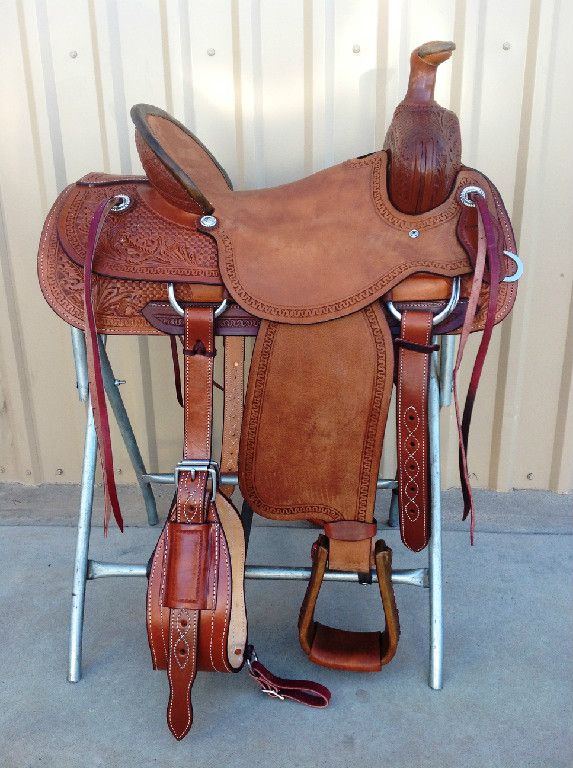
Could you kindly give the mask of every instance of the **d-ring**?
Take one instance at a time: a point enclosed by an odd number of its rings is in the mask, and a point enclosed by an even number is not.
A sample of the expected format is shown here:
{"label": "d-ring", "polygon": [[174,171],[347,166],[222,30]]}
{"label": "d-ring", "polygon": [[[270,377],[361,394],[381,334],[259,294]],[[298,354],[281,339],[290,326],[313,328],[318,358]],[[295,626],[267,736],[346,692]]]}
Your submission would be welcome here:
{"label": "d-ring", "polygon": [[519,280],[523,274],[524,270],[524,266],[522,261],[517,254],[507,250],[504,250],[503,253],[515,263],[516,269],[515,273],[511,275],[504,278],[502,282],[509,283],[515,282]]}
{"label": "d-ring", "polygon": [[[458,303],[460,295],[460,289],[461,281],[459,275],[453,278],[451,295],[447,305],[437,314],[433,317],[432,324],[434,327],[451,315]],[[402,315],[395,306],[392,301],[387,301],[386,305],[391,314],[396,320],[401,321]]]}
{"label": "d-ring", "polygon": [[[170,282],[167,289],[169,302],[174,311],[180,316],[184,316],[184,309],[179,304],[176,299],[175,294],[174,284]],[[227,299],[224,299],[220,305],[214,310],[214,317],[217,318],[225,311],[229,303]],[[205,306],[205,303],[197,302],[195,306]]]}

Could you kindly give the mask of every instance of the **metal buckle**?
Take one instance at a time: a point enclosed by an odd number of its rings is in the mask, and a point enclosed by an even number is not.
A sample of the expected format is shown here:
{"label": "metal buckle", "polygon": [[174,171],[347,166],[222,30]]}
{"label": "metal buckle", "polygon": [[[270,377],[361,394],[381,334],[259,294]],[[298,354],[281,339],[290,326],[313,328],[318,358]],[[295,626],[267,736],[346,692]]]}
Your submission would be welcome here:
{"label": "metal buckle", "polygon": [[212,484],[211,495],[211,500],[215,502],[216,494],[218,489],[219,473],[219,467],[218,463],[211,460],[202,460],[184,459],[175,467],[174,474],[175,484],[178,485],[180,472],[191,472],[191,480],[195,480],[197,471],[207,472],[211,479]]}
{"label": "metal buckle", "polygon": [[266,694],[272,697],[274,697],[284,702],[285,698],[286,697],[280,694],[279,694],[277,690],[270,688],[265,688],[261,687],[261,691]]}

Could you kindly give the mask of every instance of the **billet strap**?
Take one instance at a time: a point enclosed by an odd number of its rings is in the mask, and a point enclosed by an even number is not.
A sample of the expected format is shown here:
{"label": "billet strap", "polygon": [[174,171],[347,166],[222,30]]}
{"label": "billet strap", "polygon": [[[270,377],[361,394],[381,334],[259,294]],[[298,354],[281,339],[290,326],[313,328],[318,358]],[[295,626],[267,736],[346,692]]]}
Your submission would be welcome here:
{"label": "billet strap", "polygon": [[[200,610],[214,609],[213,590],[217,588],[212,582],[217,575],[212,566],[217,553],[217,527],[208,520],[211,504],[208,494],[208,472],[180,469],[178,477],[174,519],[167,522],[165,578],[163,604],[170,609],[169,626],[169,648],[167,670],[170,688],[167,716],[169,728],[178,741],[186,735],[192,724],[191,688],[195,679],[198,662]],[[206,307],[185,309],[184,328],[184,437],[183,461],[209,461],[211,452],[213,366],[215,349],[213,309]],[[178,589],[169,589],[174,581]]]}
{"label": "billet strap", "polygon": [[258,683],[262,691],[272,697],[282,700],[288,699],[311,707],[322,708],[328,706],[331,698],[331,693],[329,689],[322,685],[313,681],[281,678],[270,672],[258,659],[252,646],[247,646],[247,658],[250,676]]}
{"label": "billet strap", "polygon": [[329,552],[329,539],[321,534],[313,547],[313,561],[311,574],[300,612],[298,626],[301,646],[312,662],[329,668],[363,672],[370,671],[378,671],[394,657],[400,633],[398,612],[391,581],[392,563],[392,552],[383,540],[377,540],[374,551],[374,558],[379,587],[386,621],[386,626],[383,632],[356,632],[332,628],[314,620],[315,607],[327,567]]}
{"label": "billet strap", "polygon": [[217,473],[211,459],[213,369],[215,353],[213,309],[208,307],[187,307],[184,319],[184,443],[183,460],[176,470],[177,484],[176,498],[152,559],[147,598],[147,627],[154,668],[167,669],[170,690],[167,718],[170,731],[180,741],[192,726],[191,689],[198,669],[228,672],[240,670],[246,642],[247,625],[244,601],[244,575],[245,547],[244,534],[238,513],[227,499],[219,493],[213,501]]}
{"label": "billet strap", "polygon": [[121,515],[114,476],[113,457],[108,415],[98,342],[92,287],[92,276],[97,246],[105,220],[117,201],[116,197],[111,197],[101,203],[96,210],[91,221],[88,234],[86,256],[84,264],[84,301],[86,352],[91,402],[101,461],[104,492],[104,534],[107,535],[110,517],[112,513],[121,531],[123,531],[123,520]]}
{"label": "billet strap", "polygon": [[[453,372],[454,399],[458,431],[460,476],[464,505],[463,520],[471,515],[470,532],[470,541],[474,544],[475,520],[475,511],[472,491],[470,486],[467,459],[467,454],[469,431],[476,394],[488,349],[495,321],[501,271],[499,250],[490,213],[485,201],[479,194],[471,194],[471,199],[476,205],[478,213],[478,246],[473,281]],[[461,417],[458,396],[458,376],[464,350],[477,313],[481,287],[487,262],[490,278],[488,305],[485,324],[470,380],[463,413]]]}
{"label": "billet strap", "polygon": [[[224,406],[222,443],[220,469],[222,474],[237,474],[239,449],[244,400],[244,379],[245,339],[241,336],[224,336]],[[222,485],[220,489],[225,496],[230,497],[234,490],[235,485]]]}
{"label": "billet strap", "polygon": [[436,348],[431,342],[433,313],[424,311],[405,310],[402,314],[400,337],[394,342],[398,349],[397,364],[397,424],[398,488],[401,540],[410,549],[417,552],[427,547],[430,530],[429,455],[428,406],[428,391],[431,354]]}

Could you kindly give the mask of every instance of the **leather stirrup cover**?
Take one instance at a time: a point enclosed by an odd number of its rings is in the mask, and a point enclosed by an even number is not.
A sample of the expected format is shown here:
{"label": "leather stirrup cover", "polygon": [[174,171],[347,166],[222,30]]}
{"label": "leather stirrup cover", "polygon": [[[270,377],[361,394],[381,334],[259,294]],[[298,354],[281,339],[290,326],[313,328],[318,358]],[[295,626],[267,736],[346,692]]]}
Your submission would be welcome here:
{"label": "leather stirrup cover", "polygon": [[321,535],[313,547],[313,562],[311,575],[300,611],[298,628],[301,647],[313,662],[329,668],[361,672],[378,671],[392,660],[396,651],[400,632],[398,612],[391,580],[392,562],[392,552],[381,539],[376,542],[374,556],[378,581],[386,622],[384,632],[359,632],[337,629],[320,623],[314,620],[315,607],[328,562],[329,544],[326,536]]}

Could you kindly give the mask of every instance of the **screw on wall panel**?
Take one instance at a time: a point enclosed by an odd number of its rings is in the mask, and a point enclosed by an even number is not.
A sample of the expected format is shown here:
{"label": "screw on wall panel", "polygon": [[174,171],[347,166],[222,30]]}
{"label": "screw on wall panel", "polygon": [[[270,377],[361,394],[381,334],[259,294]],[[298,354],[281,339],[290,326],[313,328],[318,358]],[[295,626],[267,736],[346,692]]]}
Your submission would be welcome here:
{"label": "screw on wall panel", "polygon": [[56,474],[59,475],[63,475],[64,471],[62,468],[58,468],[56,471]]}
{"label": "screw on wall panel", "polygon": [[69,53],[70,58],[74,59],[78,57],[78,52],[75,50],[71,50]]}
{"label": "screw on wall panel", "polygon": [[215,54],[216,53],[214,48],[208,48],[207,51],[207,55],[210,56],[214,56]]}
{"label": "screw on wall panel", "polygon": [[117,469],[117,474],[120,475],[122,474],[122,469],[120,468]]}
{"label": "screw on wall panel", "polygon": [[506,51],[511,49],[511,43],[507,41],[502,44],[502,49]]}
{"label": "screw on wall panel", "polygon": [[27,469],[25,473],[27,477],[32,475],[32,472],[29,468],[28,471]]}
{"label": "screw on wall panel", "polygon": [[532,480],[534,476],[532,472],[528,473],[526,477],[527,477],[528,480]]}
{"label": "screw on wall panel", "polygon": [[354,44],[352,48],[353,53],[357,54],[358,53],[359,53],[361,49],[359,44]]}

